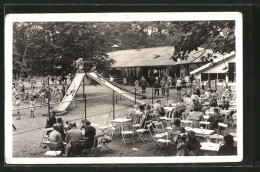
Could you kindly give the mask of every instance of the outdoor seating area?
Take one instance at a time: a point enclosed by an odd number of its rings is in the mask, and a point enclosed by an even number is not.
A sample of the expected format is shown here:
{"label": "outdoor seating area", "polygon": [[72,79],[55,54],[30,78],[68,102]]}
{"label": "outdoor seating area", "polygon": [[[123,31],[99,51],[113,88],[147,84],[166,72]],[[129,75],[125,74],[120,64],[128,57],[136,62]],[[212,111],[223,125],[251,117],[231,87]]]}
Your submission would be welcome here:
{"label": "outdoor seating area", "polygon": [[[161,100],[157,100],[155,104],[147,104],[135,105],[124,113],[123,117],[111,119],[109,114],[99,117],[91,117],[92,123],[84,118],[80,127],[75,129],[81,136],[76,140],[66,140],[67,135],[74,124],[69,123],[64,129],[65,138],[62,142],[62,146],[57,149],[59,144],[50,140],[51,132],[55,130],[55,127],[44,129],[41,145],[47,149],[45,156],[81,156],[85,157],[94,156],[102,156],[102,152],[107,151],[113,155],[113,150],[108,145],[119,145],[124,149],[128,147],[133,147],[141,145],[145,146],[148,142],[151,149],[159,151],[170,150],[171,156],[202,156],[223,155],[236,154],[237,135],[235,126],[236,124],[236,100],[232,96],[230,100],[224,99],[225,106],[223,106],[223,100],[224,96],[219,97],[213,96],[210,90],[206,90],[207,96],[201,104],[200,99],[205,93],[200,96],[193,92],[192,96],[186,95],[176,103],[172,103],[171,99],[167,104],[162,104]],[[221,147],[230,147],[231,151],[219,151]],[[69,143],[71,144],[70,153],[65,153]],[[226,146],[228,138],[231,145]],[[95,119],[100,117],[102,120]],[[150,145],[152,142],[154,145]]]}

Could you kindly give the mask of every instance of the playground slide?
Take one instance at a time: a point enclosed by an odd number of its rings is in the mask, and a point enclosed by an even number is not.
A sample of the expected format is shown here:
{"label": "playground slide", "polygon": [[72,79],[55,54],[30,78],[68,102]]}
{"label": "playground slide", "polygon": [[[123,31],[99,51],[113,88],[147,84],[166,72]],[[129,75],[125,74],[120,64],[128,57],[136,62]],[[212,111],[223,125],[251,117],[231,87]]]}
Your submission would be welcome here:
{"label": "playground slide", "polygon": [[[124,97],[132,101],[135,101],[135,98],[130,95],[129,94],[129,93],[117,87],[109,82],[101,76],[97,76],[97,74],[93,72],[89,73],[87,73],[88,76],[96,81],[102,85],[109,87],[111,89],[112,89],[123,96]],[[146,103],[137,99],[136,100],[137,103],[143,104]]]}
{"label": "playground slide", "polygon": [[66,110],[69,106],[71,103],[71,102],[76,94],[78,90],[85,75],[85,73],[77,73],[70,85],[67,91],[60,104],[56,107],[55,111],[61,112],[66,111]]}
{"label": "playground slide", "polygon": [[[101,76],[101,78],[105,80],[115,86],[121,89],[134,95],[136,93],[133,91],[128,89],[121,85],[111,81]],[[143,94],[141,94],[137,92],[136,94],[137,96],[141,96],[143,98],[147,98],[147,96]]]}

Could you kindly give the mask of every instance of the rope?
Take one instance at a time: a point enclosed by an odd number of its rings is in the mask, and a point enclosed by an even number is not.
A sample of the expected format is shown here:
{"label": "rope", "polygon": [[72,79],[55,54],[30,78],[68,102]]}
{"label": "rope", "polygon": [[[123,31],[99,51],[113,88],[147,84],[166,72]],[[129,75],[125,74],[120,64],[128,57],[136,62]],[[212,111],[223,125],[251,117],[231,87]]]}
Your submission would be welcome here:
{"label": "rope", "polygon": [[[29,132],[34,131],[41,129],[44,129],[41,127],[37,128],[32,129],[17,133],[12,134],[14,135],[17,135]],[[109,113],[111,113],[111,111],[107,111],[109,112],[105,112],[97,114],[95,114],[87,117],[90,118],[88,117],[98,116]],[[115,110],[116,111],[120,111],[125,110],[130,108],[124,108]],[[81,117],[79,118],[78,118],[70,120],[71,121],[75,121],[83,118]],[[110,115],[109,116],[110,118]]]}

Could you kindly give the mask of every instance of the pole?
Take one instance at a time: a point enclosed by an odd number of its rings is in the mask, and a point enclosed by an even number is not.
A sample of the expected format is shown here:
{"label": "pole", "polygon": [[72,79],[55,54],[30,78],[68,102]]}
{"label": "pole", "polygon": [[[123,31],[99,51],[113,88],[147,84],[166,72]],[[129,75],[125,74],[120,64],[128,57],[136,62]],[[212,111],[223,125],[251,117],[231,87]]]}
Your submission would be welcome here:
{"label": "pole", "polygon": [[153,103],[153,94],[154,90],[152,86],[152,105]]}
{"label": "pole", "polygon": [[86,100],[87,102],[86,98],[86,94],[84,94],[85,107],[85,120],[86,118]]}
{"label": "pole", "polygon": [[50,120],[50,92],[49,79],[49,75],[48,77],[48,95],[47,93],[48,99],[48,110],[49,122]]}
{"label": "pole", "polygon": [[115,119],[115,97],[114,99],[115,95],[115,91],[113,89],[113,97],[112,101],[113,111],[113,119]]}
{"label": "pole", "polygon": [[85,75],[83,78],[83,97],[84,99],[85,89]]}
{"label": "pole", "polygon": [[170,89],[168,87],[167,94],[167,102],[168,104],[169,94]]}
{"label": "pole", "polygon": [[136,86],[135,88],[135,106],[136,104]]}

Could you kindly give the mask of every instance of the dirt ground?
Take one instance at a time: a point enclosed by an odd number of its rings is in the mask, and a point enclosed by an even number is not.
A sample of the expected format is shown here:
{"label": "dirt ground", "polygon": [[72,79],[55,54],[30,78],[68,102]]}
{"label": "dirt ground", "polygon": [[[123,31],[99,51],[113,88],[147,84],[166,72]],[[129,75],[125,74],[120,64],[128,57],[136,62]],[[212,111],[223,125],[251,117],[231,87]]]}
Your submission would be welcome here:
{"label": "dirt ground", "polygon": [[[48,116],[42,116],[42,114],[47,114],[48,110],[47,106],[43,106],[41,107],[37,107],[35,114],[36,118],[30,118],[30,113],[29,109],[24,110],[20,110],[21,116],[21,120],[16,120],[16,111],[13,111],[13,123],[17,129],[13,131],[12,135],[13,137],[13,157],[44,157],[45,150],[40,145],[43,134],[43,130]],[[155,143],[148,132],[143,137],[146,143],[139,140],[134,144],[131,142],[127,142],[125,146],[122,141],[122,138],[119,134],[115,134],[112,142],[108,146],[114,151],[111,153],[105,148],[101,150],[101,156],[105,157],[140,156],[174,156],[175,152],[168,148],[155,148]],[[87,105],[86,109],[87,119],[94,123],[102,124],[103,122],[100,116],[109,115],[111,120],[113,119],[112,106],[112,90],[104,86],[98,85],[87,85],[85,88],[87,96]],[[68,112],[62,116],[64,122],[68,120],[76,122],[79,127],[81,119],[84,117],[84,101],[80,100],[72,103]],[[118,95],[116,96],[115,113],[115,118],[125,117],[126,111],[134,105],[134,103]],[[171,89],[169,99],[176,103],[177,100],[176,89]],[[142,99],[147,103],[152,103],[151,95],[152,93],[150,87],[146,94],[150,98],[146,99]],[[76,99],[82,99],[82,92],[83,88],[81,87],[76,95]],[[29,107],[29,102],[22,102],[20,107]],[[160,98],[163,104],[167,101],[165,96]],[[97,134],[102,132],[96,127]],[[29,85],[25,85],[27,90],[29,90]],[[54,97],[52,97],[52,102],[55,103]],[[40,84],[35,88],[39,90]],[[54,108],[59,104],[53,104]],[[134,139],[138,139],[136,135]],[[128,87],[133,90],[133,87]],[[152,101],[155,102],[156,98]],[[39,106],[39,103],[35,104]],[[234,127],[232,129],[233,132]]]}

